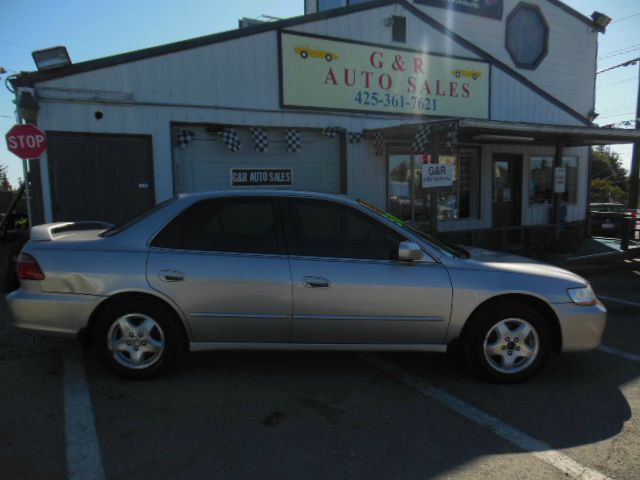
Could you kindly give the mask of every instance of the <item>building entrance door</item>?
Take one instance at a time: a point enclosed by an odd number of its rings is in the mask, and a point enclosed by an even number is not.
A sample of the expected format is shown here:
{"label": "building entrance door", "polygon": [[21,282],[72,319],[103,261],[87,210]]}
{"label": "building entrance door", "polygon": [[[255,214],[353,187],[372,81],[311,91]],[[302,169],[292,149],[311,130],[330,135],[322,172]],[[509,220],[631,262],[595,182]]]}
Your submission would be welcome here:
{"label": "building entrance door", "polygon": [[517,226],[521,225],[522,197],[522,167],[523,159],[521,155],[505,154],[497,154],[493,156],[492,166],[493,178],[492,190],[493,194],[492,209],[493,227],[496,228]]}

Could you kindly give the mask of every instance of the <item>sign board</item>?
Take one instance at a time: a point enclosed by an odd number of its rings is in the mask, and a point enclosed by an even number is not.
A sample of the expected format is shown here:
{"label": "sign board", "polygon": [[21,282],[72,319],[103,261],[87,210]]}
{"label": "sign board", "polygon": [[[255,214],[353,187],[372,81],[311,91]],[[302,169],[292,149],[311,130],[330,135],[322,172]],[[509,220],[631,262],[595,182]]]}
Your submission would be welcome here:
{"label": "sign board", "polygon": [[31,124],[17,124],[12,127],[6,135],[7,146],[8,150],[24,160],[29,159],[37,159],[46,151],[48,146],[45,132]]}
{"label": "sign board", "polygon": [[501,20],[503,15],[503,0],[415,0],[416,5],[417,4],[427,5],[442,8],[451,9],[465,13]]}
{"label": "sign board", "polygon": [[488,63],[475,60],[430,54],[424,52],[400,50],[375,45],[357,44],[329,38],[281,32],[280,37],[281,95],[281,107],[366,112],[380,112],[392,114],[422,115],[488,119],[489,111],[490,67]]}
{"label": "sign board", "polygon": [[230,170],[231,186],[236,187],[247,186],[245,187],[256,186],[292,186],[293,173],[291,169],[269,169],[239,168],[234,168]]}
{"label": "sign board", "polygon": [[453,165],[439,164],[424,164],[422,167],[422,188],[432,188],[451,187],[453,184],[453,177],[454,169]]}
{"label": "sign board", "polygon": [[564,193],[566,188],[566,167],[556,167],[554,173],[554,193]]}

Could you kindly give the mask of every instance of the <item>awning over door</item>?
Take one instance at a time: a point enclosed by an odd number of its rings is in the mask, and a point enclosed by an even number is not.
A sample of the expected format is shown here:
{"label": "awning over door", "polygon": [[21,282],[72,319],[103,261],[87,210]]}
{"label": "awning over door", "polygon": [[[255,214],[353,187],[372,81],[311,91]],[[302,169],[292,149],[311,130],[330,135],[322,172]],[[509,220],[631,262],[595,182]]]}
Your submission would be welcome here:
{"label": "awning over door", "polygon": [[620,144],[640,142],[640,130],[604,128],[599,127],[565,126],[520,123],[485,120],[463,119],[445,119],[413,124],[404,124],[399,126],[365,131],[365,135],[370,136],[380,132],[386,141],[402,141],[413,142],[416,135],[422,127],[429,126],[432,132],[447,131],[458,126],[458,143],[503,144],[540,145],[560,145],[567,147]]}

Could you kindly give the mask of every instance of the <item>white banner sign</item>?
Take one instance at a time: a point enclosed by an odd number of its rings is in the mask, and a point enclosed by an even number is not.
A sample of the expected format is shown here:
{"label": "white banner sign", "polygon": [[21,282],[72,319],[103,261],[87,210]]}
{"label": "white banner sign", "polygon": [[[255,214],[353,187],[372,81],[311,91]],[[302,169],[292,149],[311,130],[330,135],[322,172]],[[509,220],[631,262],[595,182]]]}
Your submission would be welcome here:
{"label": "white banner sign", "polygon": [[453,176],[454,170],[453,165],[439,164],[424,164],[422,167],[422,188],[434,188],[449,187],[453,185]]}
{"label": "white banner sign", "polygon": [[566,186],[566,168],[562,167],[555,167],[554,184],[554,193],[564,193]]}

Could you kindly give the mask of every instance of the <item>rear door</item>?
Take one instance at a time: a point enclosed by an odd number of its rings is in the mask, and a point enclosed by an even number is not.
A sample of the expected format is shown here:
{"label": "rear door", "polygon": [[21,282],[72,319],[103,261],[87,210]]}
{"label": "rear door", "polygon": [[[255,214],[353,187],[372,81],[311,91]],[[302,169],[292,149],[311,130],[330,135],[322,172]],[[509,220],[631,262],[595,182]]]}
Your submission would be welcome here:
{"label": "rear door", "polygon": [[452,288],[448,273],[442,265],[430,259],[423,262],[405,262],[397,260],[398,245],[407,239],[380,222],[352,207],[329,201],[311,199],[293,198],[288,200],[288,240],[292,275],[293,307],[293,325],[292,342],[303,343],[366,344],[436,344],[442,342],[446,332],[451,310]]}
{"label": "rear door", "polygon": [[193,205],[167,225],[152,241],[147,268],[147,278],[151,286],[174,300],[188,318],[194,341],[231,342],[289,342],[291,327],[291,282],[288,258],[285,254],[280,220],[275,200],[267,197],[208,199]]}

